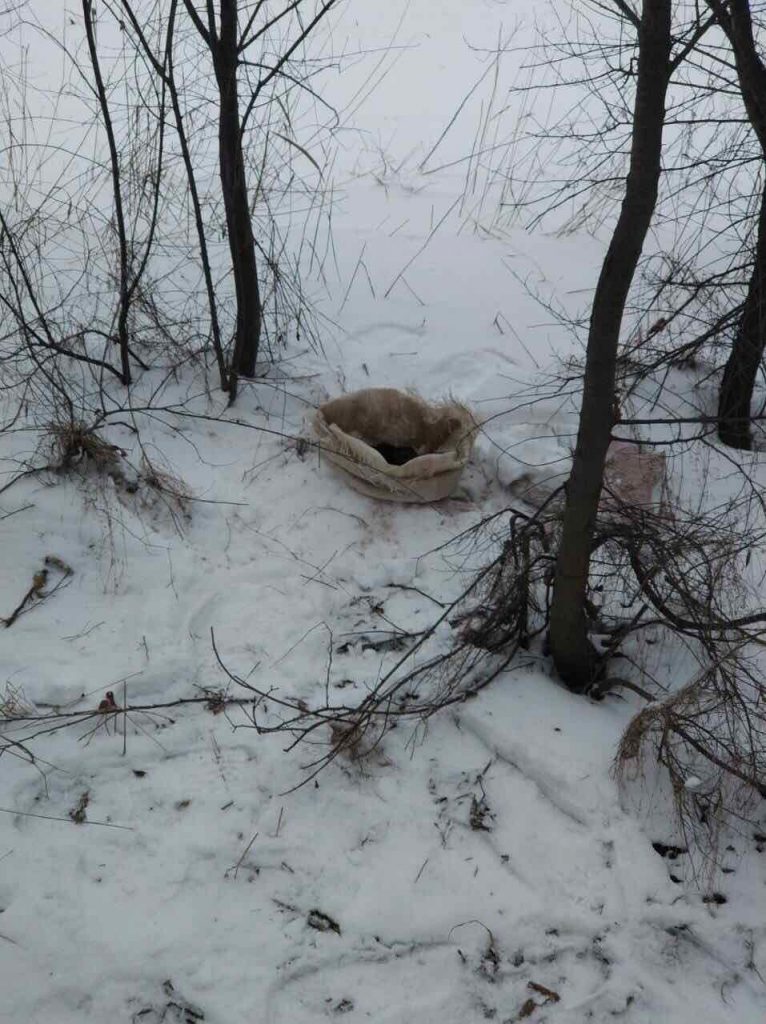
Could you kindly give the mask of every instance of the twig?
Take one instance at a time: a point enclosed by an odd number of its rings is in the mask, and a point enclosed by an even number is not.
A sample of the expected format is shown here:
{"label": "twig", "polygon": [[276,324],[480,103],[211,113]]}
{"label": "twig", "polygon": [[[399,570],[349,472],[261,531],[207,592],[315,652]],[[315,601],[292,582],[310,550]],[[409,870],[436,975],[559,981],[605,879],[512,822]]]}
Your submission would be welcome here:
{"label": "twig", "polygon": [[[233,869],[233,876],[236,879],[238,871],[244,860],[244,859],[253,845],[259,834],[257,831],[248,843],[239,859]],[[226,874],[228,875],[228,870]]]}
{"label": "twig", "polygon": [[0,807],[0,812],[17,816],[64,822],[68,824],[89,825],[113,828],[122,830],[135,831],[135,827],[122,825],[109,822],[87,819],[78,823],[74,822],[68,817],[53,816],[30,812],[26,812]]}

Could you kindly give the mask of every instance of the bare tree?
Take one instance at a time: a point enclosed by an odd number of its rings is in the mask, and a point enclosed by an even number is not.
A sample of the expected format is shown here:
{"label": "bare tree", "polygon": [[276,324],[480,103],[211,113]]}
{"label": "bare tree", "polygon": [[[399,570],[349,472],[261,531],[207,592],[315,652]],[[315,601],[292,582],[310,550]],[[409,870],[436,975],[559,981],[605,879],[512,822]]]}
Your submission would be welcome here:
{"label": "bare tree", "polygon": [[[35,131],[33,115],[26,102],[24,69],[17,83],[10,73],[3,83],[3,111],[7,143],[0,222],[0,302],[16,327],[2,338],[7,388],[38,374],[47,380],[49,396],[62,400],[69,387],[75,392],[107,377],[117,377],[126,385],[131,382],[132,364],[147,368],[137,349],[137,308],[144,289],[157,235],[165,148],[165,88],[141,96],[147,116],[140,129],[135,121],[126,134],[123,120],[116,122],[111,97],[116,81],[103,66],[97,43],[95,9],[89,0],[82,0],[87,59],[47,33],[48,40],[60,46],[76,79],[85,84],[81,134],[73,136],[72,152],[62,159],[60,148]],[[85,155],[85,141],[103,133],[108,140],[105,159]],[[81,155],[88,174],[67,176],[62,167],[76,166]],[[73,255],[70,265],[62,269],[59,257],[63,249]],[[103,210],[107,187],[112,197],[111,216]],[[114,60],[115,76],[124,74],[126,61]],[[66,379],[73,366],[83,374],[76,384],[76,375]],[[62,87],[53,101],[57,105],[65,91]],[[99,138],[93,152],[103,152]]]}
{"label": "bare tree", "polygon": [[[63,37],[19,9],[24,31],[32,29],[64,53],[63,72],[72,81],[49,90],[55,126],[58,103],[77,103],[80,138],[69,136],[66,153],[40,130],[17,132],[17,124],[34,125],[22,85],[28,60],[19,49],[18,79],[7,60],[0,106],[8,141],[0,231],[0,301],[15,327],[2,341],[4,354],[22,339],[14,364],[23,380],[25,359],[33,356],[34,373],[49,375],[62,389],[100,391],[108,374],[130,384],[137,370],[169,359],[176,365],[213,349],[222,387],[235,399],[238,377],[252,375],[264,342],[270,358],[293,324],[296,336],[318,343],[310,302],[301,285],[298,259],[285,237],[296,226],[284,216],[299,190],[306,201],[306,227],[318,231],[326,200],[322,166],[295,137],[295,118],[322,105],[313,81],[326,62],[306,60],[306,41],[338,0],[284,2],[278,5],[241,0],[196,6],[179,0],[106,0],[97,10],[92,0],[81,0],[81,20]],[[54,267],[57,246],[75,255],[63,276]],[[65,381],[67,360],[89,376]],[[295,156],[311,165],[307,178],[293,166]],[[312,123],[313,140],[322,139],[324,121]],[[204,58],[212,55],[212,74],[204,75]],[[206,295],[207,311],[199,307],[199,293]],[[75,286],[76,267],[83,287]]]}
{"label": "bare tree", "polygon": [[551,650],[558,673],[570,689],[583,691],[597,678],[601,661],[589,638],[585,608],[590,556],[607,451],[615,421],[615,377],[620,328],[625,304],[656,203],[660,173],[666,95],[671,73],[671,0],[644,0],[638,31],[637,76],[630,163],[622,207],[600,275],[593,302],[587,350],[580,421],[571,474],[567,486],[567,498],[556,568],[550,626]]}
{"label": "bare tree", "polygon": [[177,19],[178,0],[171,0],[168,13],[163,53],[155,52],[142,27],[133,5],[129,0],[121,0],[120,7],[135,35],[136,44],[157,74],[161,77],[168,90],[172,107],[177,138],[181,151],[192,206],[210,317],[211,339],[218,368],[221,386],[224,391],[229,390],[229,375],[226,365],[213,274],[204,224],[203,208],[197,181],[197,175],[189,144],[176,74],[174,56]]}
{"label": "bare tree", "polygon": [[[720,387],[718,411],[718,430],[721,441],[733,447],[748,450],[752,447],[750,414],[754,388],[766,344],[766,184],[760,202],[756,242],[749,284]],[[746,113],[758,142],[763,163],[766,169],[766,66],[757,51],[749,0],[731,0],[727,3],[708,0],[708,4],[728,39],[734,56],[741,94]]]}
{"label": "bare tree", "polygon": [[[257,248],[252,225],[250,204],[252,199],[248,186],[243,146],[245,128],[263,90],[278,76],[324,16],[335,6],[336,0],[328,0],[318,5],[312,18],[304,22],[300,15],[301,0],[287,2],[275,13],[260,0],[248,6],[244,28],[239,28],[240,0],[219,0],[217,19],[214,0],[208,0],[204,19],[191,0],[184,0],[184,7],[210,54],[218,90],[219,169],[237,302],[236,332],[229,384],[230,400],[235,400],[238,376],[254,377],[262,331],[262,308],[256,252]],[[251,46],[295,11],[296,32],[272,63],[263,65],[242,111],[240,102],[239,71]]]}
{"label": "bare tree", "polygon": [[236,335],[229,387],[232,399],[236,396],[236,376],[254,377],[261,334],[261,305],[255,243],[250,215],[248,190],[242,144],[238,82],[239,45],[237,0],[220,0],[219,26],[217,28],[213,3],[207,3],[207,20],[205,24],[190,0],[184,0],[185,8],[210,52],[219,93],[219,152],[220,174],[237,302]]}
{"label": "bare tree", "polygon": [[123,382],[127,387],[131,382],[131,375],[129,353],[128,319],[131,288],[127,231],[123,204],[120,163],[108,96],[101,70],[101,66],[97,48],[93,0],[82,0],[82,9],[95,90],[100,108],[102,123],[107,137],[113,189],[114,207],[119,250],[119,305],[117,331]]}

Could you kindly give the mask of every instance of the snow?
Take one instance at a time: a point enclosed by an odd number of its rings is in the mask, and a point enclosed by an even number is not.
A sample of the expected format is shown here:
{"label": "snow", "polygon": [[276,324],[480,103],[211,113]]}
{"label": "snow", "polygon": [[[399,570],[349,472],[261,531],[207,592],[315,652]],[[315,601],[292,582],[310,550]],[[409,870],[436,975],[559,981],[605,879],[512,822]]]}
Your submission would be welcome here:
{"label": "snow", "polygon": [[[668,807],[639,782],[621,793],[611,768],[619,738],[639,703],[615,698],[596,704],[568,694],[532,657],[476,697],[423,723],[401,723],[362,761],[339,758],[305,786],[306,766],[327,751],[328,732],[287,751],[284,735],[259,735],[235,707],[220,715],[203,705],[129,714],[126,730],[108,716],[36,740],[42,772],[9,755],[0,768],[0,1020],[20,1024],[188,1021],[299,1024],[335,1019],[378,1024],[505,1022],[762,1022],[766,1003],[766,863],[746,826],[727,846],[725,875],[694,875],[688,856],[662,857],[651,843],[681,844]],[[186,408],[220,419],[179,419],[171,413],[140,423],[144,445],[187,484],[194,498],[184,509],[124,493],[109,479],[31,476],[2,495],[0,606],[13,609],[48,554],[74,570],[63,586],[2,631],[3,683],[37,708],[93,709],[110,689],[119,705],[165,703],[233,687],[215,659],[210,634],[231,673],[314,706],[325,693],[359,700],[397,657],[355,641],[380,629],[425,630],[463,586],[471,567],[440,546],[507,502],[512,489],[559,480],[566,469],[578,403],[555,389],[531,402],[528,387],[572,352],[572,340],[521,284],[574,312],[595,279],[602,246],[591,236],[538,236],[492,223],[492,190],[465,196],[465,165],[427,173],[421,166],[470,87],[487,71],[487,53],[513,25],[520,41],[544,8],[485,0],[346,5],[332,30],[335,49],[371,51],[326,85],[328,99],[343,110],[334,229],[335,260],[322,310],[330,320],[324,356],[301,353],[280,369],[288,381],[246,385],[232,413],[220,396],[195,399]],[[427,397],[456,396],[488,421],[459,494],[436,507],[375,503],[347,488],[311,450],[300,457],[291,438],[306,432],[310,410],[327,396],[373,385],[415,387]],[[438,163],[465,158],[492,83],[488,76],[441,145]],[[16,472],[17,434],[0,437],[4,473]],[[108,434],[139,465],[134,435],[116,423]],[[185,379],[170,399],[203,392],[201,379]],[[511,54],[502,64],[503,87],[523,70]],[[444,622],[435,640],[448,644],[452,629]],[[71,820],[86,793],[85,821]],[[703,901],[714,888],[727,902]]]}

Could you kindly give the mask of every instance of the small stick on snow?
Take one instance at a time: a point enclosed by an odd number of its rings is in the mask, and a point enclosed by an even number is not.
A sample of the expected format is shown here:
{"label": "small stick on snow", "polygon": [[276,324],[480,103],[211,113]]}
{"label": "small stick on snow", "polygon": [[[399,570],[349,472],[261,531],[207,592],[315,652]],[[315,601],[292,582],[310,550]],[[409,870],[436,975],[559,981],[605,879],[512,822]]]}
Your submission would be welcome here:
{"label": "small stick on snow", "polygon": [[281,806],[280,809],[276,829],[274,834],[274,838],[278,838],[283,818],[284,806]]}
{"label": "small stick on snow", "polygon": [[[242,854],[233,869],[233,877],[236,879],[238,871],[251,848],[259,834],[260,833],[256,832],[245,848]],[[227,876],[228,872],[226,872]]]}
{"label": "small stick on snow", "polygon": [[0,807],[0,813],[6,813],[23,817],[28,817],[54,821],[60,821],[69,824],[88,825],[107,827],[123,830],[134,831],[134,827],[117,824],[110,822],[86,819],[78,823],[74,823],[69,817],[55,816],[29,812],[24,812],[17,810]]}
{"label": "small stick on snow", "polygon": [[[124,710],[123,717],[123,744],[122,757],[126,756],[127,742],[127,712]],[[127,710],[127,680],[123,680],[123,708]]]}

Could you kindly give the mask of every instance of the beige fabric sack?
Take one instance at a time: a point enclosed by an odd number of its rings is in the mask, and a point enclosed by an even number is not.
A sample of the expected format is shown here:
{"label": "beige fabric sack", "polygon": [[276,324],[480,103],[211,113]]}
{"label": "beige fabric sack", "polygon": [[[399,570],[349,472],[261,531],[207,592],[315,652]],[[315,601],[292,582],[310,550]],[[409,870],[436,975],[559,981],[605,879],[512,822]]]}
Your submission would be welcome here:
{"label": "beige fabric sack", "polygon": [[317,410],[314,423],[322,455],[345,474],[349,484],[365,495],[378,499],[425,503],[440,500],[451,495],[470,456],[478,424],[468,409],[458,403],[431,404],[415,395],[388,388],[373,388],[359,391],[328,401]]}

